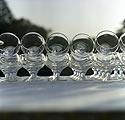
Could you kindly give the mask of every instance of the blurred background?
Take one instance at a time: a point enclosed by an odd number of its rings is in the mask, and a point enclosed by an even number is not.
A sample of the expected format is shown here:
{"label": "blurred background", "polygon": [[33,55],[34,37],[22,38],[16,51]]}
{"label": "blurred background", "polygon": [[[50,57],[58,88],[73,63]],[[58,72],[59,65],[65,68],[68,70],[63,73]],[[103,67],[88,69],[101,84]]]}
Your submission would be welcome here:
{"label": "blurred background", "polygon": [[[125,31],[122,28],[124,27],[124,23],[125,15],[124,17],[125,6],[124,8],[125,1],[123,0],[72,0],[6,0],[7,6],[10,12],[13,17],[13,19],[17,20],[18,24],[22,24],[22,21],[25,22],[25,26],[27,25],[28,27],[29,22],[34,25],[41,27],[41,30],[43,27],[44,32],[42,33],[55,32],[57,31],[62,32],[67,35],[70,40],[75,34],[82,32],[86,33],[92,36],[96,36],[98,32],[99,32],[106,29],[113,31],[117,33]],[[14,23],[11,27],[16,27]],[[0,0],[0,1],[4,1],[5,0]],[[6,9],[4,12],[5,13]]]}

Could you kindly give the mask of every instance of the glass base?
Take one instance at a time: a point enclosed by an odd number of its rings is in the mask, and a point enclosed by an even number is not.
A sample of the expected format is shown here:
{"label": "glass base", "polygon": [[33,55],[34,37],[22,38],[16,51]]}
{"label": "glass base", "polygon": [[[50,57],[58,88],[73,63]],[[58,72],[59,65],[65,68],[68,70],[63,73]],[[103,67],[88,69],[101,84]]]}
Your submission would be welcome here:
{"label": "glass base", "polygon": [[70,75],[72,76],[61,76],[57,77],[53,76],[39,76],[33,77],[29,76],[31,77],[27,76],[19,76],[21,77],[17,76],[12,78],[12,76],[10,80],[10,78],[0,77],[0,83],[7,83],[22,82],[41,82],[56,81],[70,81],[68,82],[73,81],[91,81],[89,82],[93,81],[98,82],[98,81],[103,82],[110,82],[117,81],[115,82],[120,81],[121,81],[125,80],[125,79],[122,78],[125,78],[125,76],[119,76],[119,77],[114,75],[114,74],[110,76],[101,76],[97,78],[94,77],[94,75],[86,76]]}
{"label": "glass base", "polygon": [[65,79],[65,77],[63,76],[55,76],[53,75],[48,77],[48,81],[68,81],[70,79]]}
{"label": "glass base", "polygon": [[0,79],[0,83],[4,83],[3,82],[7,83],[8,82],[10,83],[13,82],[11,83],[16,82],[23,82],[24,77],[23,79],[23,77],[16,76],[14,77],[1,77]]}
{"label": "glass base", "polygon": [[71,78],[71,79],[75,81],[83,81],[87,80],[87,77],[84,75],[80,73],[75,73],[69,77]]}
{"label": "glass base", "polygon": [[120,81],[125,80],[125,75],[121,75],[117,74],[118,75],[115,74],[111,75],[112,76],[108,79],[111,81]]}
{"label": "glass base", "polygon": [[43,81],[43,78],[39,76],[29,76],[25,78],[24,82],[39,82]]}
{"label": "glass base", "polygon": [[88,80],[97,81],[109,81],[110,75],[111,74],[107,72],[107,73],[103,71],[99,70],[101,71],[97,71],[99,72],[92,75],[88,76]]}

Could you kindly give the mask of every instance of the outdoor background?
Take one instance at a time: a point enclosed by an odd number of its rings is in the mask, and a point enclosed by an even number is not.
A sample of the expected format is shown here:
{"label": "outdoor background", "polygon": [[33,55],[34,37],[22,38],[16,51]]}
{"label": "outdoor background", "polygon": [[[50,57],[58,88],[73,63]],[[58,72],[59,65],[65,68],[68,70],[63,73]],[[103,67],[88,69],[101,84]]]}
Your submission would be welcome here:
{"label": "outdoor background", "polygon": [[96,36],[98,32],[99,32],[106,29],[116,32],[121,28],[123,28],[122,23],[125,17],[124,13],[125,9],[124,5],[125,1],[123,0],[6,0],[12,12],[16,19],[24,18],[31,21],[31,22],[35,24],[43,27],[48,30],[49,29],[53,31],[51,32],[62,32],[67,35],[67,36],[70,40],[75,34],[82,32],[86,33],[92,36]]}

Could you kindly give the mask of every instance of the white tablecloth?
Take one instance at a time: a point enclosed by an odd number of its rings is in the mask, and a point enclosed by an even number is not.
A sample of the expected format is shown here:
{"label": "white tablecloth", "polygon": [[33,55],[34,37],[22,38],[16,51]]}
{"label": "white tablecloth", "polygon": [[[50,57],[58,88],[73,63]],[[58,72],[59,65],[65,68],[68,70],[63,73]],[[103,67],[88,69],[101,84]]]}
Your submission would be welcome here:
{"label": "white tablecloth", "polygon": [[[118,111],[125,110],[125,81],[112,82],[84,81],[54,81],[52,82],[43,81],[39,82],[25,82],[5,83],[0,83],[0,111]],[[64,78],[68,80],[68,76]]]}

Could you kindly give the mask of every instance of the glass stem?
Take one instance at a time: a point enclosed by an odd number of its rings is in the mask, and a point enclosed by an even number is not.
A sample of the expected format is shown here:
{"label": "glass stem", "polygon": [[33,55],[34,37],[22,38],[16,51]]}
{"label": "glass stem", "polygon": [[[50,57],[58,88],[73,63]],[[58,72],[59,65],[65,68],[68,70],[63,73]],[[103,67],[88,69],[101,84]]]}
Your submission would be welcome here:
{"label": "glass stem", "polygon": [[53,76],[58,79],[60,76],[60,72],[53,71]]}
{"label": "glass stem", "polygon": [[5,73],[5,79],[8,79],[9,78],[9,74],[7,73]]}
{"label": "glass stem", "polygon": [[16,81],[17,81],[16,75],[18,74],[14,73],[16,72],[8,73],[9,72],[5,73],[5,81],[13,81],[11,82]]}
{"label": "glass stem", "polygon": [[125,80],[123,79],[125,79],[124,72],[122,69],[119,69],[119,79]]}
{"label": "glass stem", "polygon": [[102,81],[106,81],[109,80],[110,76],[110,71],[104,70],[102,74],[102,79],[101,77]]}
{"label": "glass stem", "polygon": [[75,73],[76,75],[75,80],[78,81],[85,80],[85,72],[83,71],[77,71],[76,69]]}
{"label": "glass stem", "polygon": [[114,76],[116,76],[117,78],[118,74],[118,70],[115,69],[114,72]]}
{"label": "glass stem", "polygon": [[35,79],[37,75],[37,74],[33,72],[31,73],[30,74],[30,79]]}
{"label": "glass stem", "polygon": [[98,71],[100,71],[96,68],[94,68],[93,71],[93,75],[95,78],[98,74]]}
{"label": "glass stem", "polygon": [[85,78],[85,72],[81,71],[80,73],[80,77]]}

